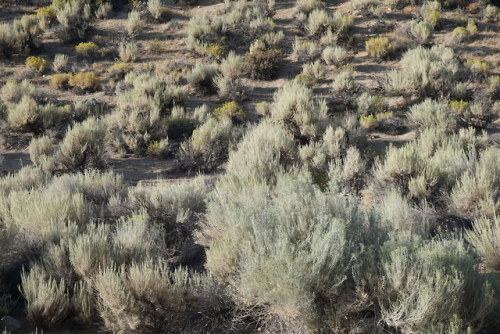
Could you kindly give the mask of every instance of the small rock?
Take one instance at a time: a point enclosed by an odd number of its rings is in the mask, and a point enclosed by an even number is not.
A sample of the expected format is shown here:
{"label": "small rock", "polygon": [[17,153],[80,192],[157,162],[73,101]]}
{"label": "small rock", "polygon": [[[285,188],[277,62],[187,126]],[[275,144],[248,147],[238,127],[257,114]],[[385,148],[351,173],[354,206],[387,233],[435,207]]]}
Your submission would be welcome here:
{"label": "small rock", "polygon": [[14,332],[18,330],[22,327],[21,322],[9,316],[5,316],[0,318],[0,328],[1,330],[5,330],[9,332]]}

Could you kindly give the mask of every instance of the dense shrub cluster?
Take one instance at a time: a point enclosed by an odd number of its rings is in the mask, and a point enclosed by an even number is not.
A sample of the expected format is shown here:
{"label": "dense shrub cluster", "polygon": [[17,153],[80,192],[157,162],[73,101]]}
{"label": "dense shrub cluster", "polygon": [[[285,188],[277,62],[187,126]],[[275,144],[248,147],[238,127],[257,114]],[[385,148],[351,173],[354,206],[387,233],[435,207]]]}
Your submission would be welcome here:
{"label": "dense shrub cluster", "polygon": [[[443,129],[431,128],[423,132],[417,140],[400,148],[390,147],[384,160],[378,161],[375,165],[373,182],[366,194],[367,198],[375,198],[382,199],[386,196],[390,196],[393,188],[400,193],[399,196],[417,211],[422,213],[412,224],[413,218],[408,221],[410,229],[414,223],[416,228],[429,228],[428,223],[437,223],[439,216],[456,215],[467,218],[494,217],[498,210],[499,200],[496,190],[498,178],[497,162],[498,158],[498,147],[487,147],[487,138],[483,136],[476,136],[473,129],[462,129],[457,134],[447,135]],[[444,202],[440,194],[444,194],[449,199]],[[401,218],[401,223],[405,221],[404,214]]]}
{"label": "dense shrub cluster", "polygon": [[108,127],[109,143],[115,150],[135,153],[140,155],[145,153],[149,144],[153,141],[160,141],[169,136],[175,135],[175,124],[183,121],[189,123],[189,117],[180,107],[185,99],[185,90],[176,84],[173,78],[157,75],[129,73],[116,89],[117,97],[117,107],[107,119]]}
{"label": "dense shrub cluster", "polygon": [[[318,0],[297,0],[294,7],[280,2],[278,23],[288,31],[276,30],[274,0],[239,0],[188,11],[196,14],[184,22],[175,6],[172,22],[162,22],[168,11],[160,0],[53,0],[51,5],[0,27],[0,56],[24,63],[31,70],[12,74],[17,78],[50,73],[49,84],[57,92],[27,81],[6,80],[0,88],[0,143],[23,145],[27,137],[31,165],[14,172],[0,171],[0,315],[25,313],[27,321],[44,330],[79,329],[117,333],[344,333],[443,334],[482,333],[500,327],[498,272],[500,268],[500,152],[496,131],[486,132],[500,115],[500,82],[493,59],[470,57],[454,45],[478,36],[478,27],[487,35],[498,19],[498,9],[491,5],[458,1],[352,0],[349,6],[337,6]],[[27,53],[39,47],[41,34],[66,42],[74,53],[31,56]],[[127,38],[118,42],[105,31],[117,21],[100,22],[93,37],[93,20],[106,18],[121,5],[126,5],[118,17]],[[181,27],[191,56],[172,60],[166,49],[175,44]],[[122,166],[125,162],[146,164],[150,175],[160,166],[164,179],[137,180],[135,166]],[[364,75],[390,56],[397,66],[384,77]],[[400,14],[413,17],[393,30],[393,21]],[[352,29],[355,18],[368,17],[370,24]],[[150,36],[165,31],[170,35],[149,41]],[[73,94],[87,95],[63,105]],[[443,8],[460,6],[454,13],[443,13]],[[108,166],[128,173],[102,172]],[[192,0],[178,0],[181,5],[192,4]]]}
{"label": "dense shrub cluster", "polygon": [[[237,291],[237,303],[262,320],[268,331],[307,332],[318,330],[333,332],[360,330],[368,332],[403,332],[440,330],[447,333],[454,328],[460,332],[483,326],[495,303],[489,283],[474,268],[475,259],[460,239],[428,240],[415,233],[399,231],[383,225],[377,215],[365,214],[355,199],[342,197],[333,183],[325,192],[316,187],[310,175],[302,172],[284,173],[284,153],[276,141],[277,136],[264,136],[261,129],[256,137],[249,133],[229,162],[227,172],[217,186],[209,205],[203,236],[210,247],[207,251],[207,267],[214,275]],[[258,142],[267,149],[258,151],[251,148]],[[395,223],[387,216],[385,223]],[[366,313],[372,314],[370,318],[362,317]],[[245,145],[251,139],[253,146]],[[267,150],[275,153],[267,156]],[[456,304],[460,299],[464,304]]]}
{"label": "dense shrub cluster", "polygon": [[[26,304],[27,318],[39,326],[51,327],[67,319],[78,322],[85,327],[101,320],[104,329],[111,331],[158,332],[173,327],[182,332],[203,332],[212,327],[221,329],[224,324],[215,319],[227,308],[228,302],[218,283],[208,274],[191,273],[185,268],[172,268],[165,261],[166,246],[170,251],[179,248],[186,239],[196,220],[196,215],[205,210],[204,198],[208,188],[202,179],[186,184],[131,188],[128,194],[121,178],[113,173],[102,174],[91,171],[57,177],[49,177],[37,168],[25,168],[20,173],[0,179],[2,198],[0,202],[1,238],[6,237],[9,232],[17,238],[29,240],[35,247],[39,260],[32,260],[25,269],[17,268],[21,279],[20,290]],[[199,313],[213,317],[214,321],[201,320]],[[116,212],[126,216],[118,219],[109,218]],[[18,250],[26,253],[29,249],[27,244]],[[20,206],[31,209],[28,211],[20,210]]]}
{"label": "dense shrub cluster", "polygon": [[0,24],[0,56],[7,58],[16,53],[25,53],[36,49],[41,45],[40,38],[43,31],[41,27],[37,16],[25,15],[20,19],[16,19],[11,23],[4,23]]}
{"label": "dense shrub cluster", "polygon": [[36,87],[27,80],[20,81],[22,82],[8,81],[0,90],[0,101],[4,100],[4,104],[0,102],[0,106],[4,106],[1,117],[6,123],[10,130],[32,132],[36,134],[42,133],[47,130],[56,128],[65,123],[71,118],[70,109],[65,106],[56,106],[50,103],[43,105],[38,102],[40,94]]}

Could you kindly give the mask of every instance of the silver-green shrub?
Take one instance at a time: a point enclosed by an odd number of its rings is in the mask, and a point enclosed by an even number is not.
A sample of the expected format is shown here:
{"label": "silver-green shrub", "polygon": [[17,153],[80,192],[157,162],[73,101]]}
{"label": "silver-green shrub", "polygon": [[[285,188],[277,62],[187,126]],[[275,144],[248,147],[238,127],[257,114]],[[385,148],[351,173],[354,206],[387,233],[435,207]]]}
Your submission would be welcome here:
{"label": "silver-green shrub", "polygon": [[24,272],[21,275],[21,292],[26,301],[27,318],[40,326],[51,326],[62,320],[70,310],[70,302],[66,290],[66,285],[64,280],[57,281],[56,279],[46,275],[43,268],[39,266],[33,266],[28,273]]}
{"label": "silver-green shrub", "polygon": [[473,228],[474,229],[466,232],[466,240],[471,243],[482,258],[490,270],[498,270],[500,267],[500,249],[499,245],[500,235],[500,219],[496,216],[491,219],[479,219],[474,222]]}
{"label": "silver-green shrub", "polygon": [[185,89],[176,84],[172,77],[152,75],[145,73],[140,74],[129,73],[117,88],[117,107],[106,119],[108,127],[108,142],[113,149],[122,152],[130,152],[140,155],[144,154],[150,144],[164,140],[167,136],[168,124],[175,105],[182,105],[185,99]]}
{"label": "silver-green shrub", "polygon": [[327,114],[327,106],[325,100],[317,99],[313,97],[312,90],[301,84],[296,81],[289,81],[275,93],[273,103],[270,109],[270,119],[280,124],[288,129],[294,136],[298,137],[313,138],[321,134],[326,128],[329,122]]}
{"label": "silver-green shrub", "polygon": [[419,97],[429,96],[430,97],[451,92],[458,77],[459,69],[459,63],[452,49],[439,45],[427,49],[419,46],[406,52],[403,56],[400,62],[400,69],[389,72],[388,79],[385,85],[385,89],[389,94],[409,96],[415,95]]}

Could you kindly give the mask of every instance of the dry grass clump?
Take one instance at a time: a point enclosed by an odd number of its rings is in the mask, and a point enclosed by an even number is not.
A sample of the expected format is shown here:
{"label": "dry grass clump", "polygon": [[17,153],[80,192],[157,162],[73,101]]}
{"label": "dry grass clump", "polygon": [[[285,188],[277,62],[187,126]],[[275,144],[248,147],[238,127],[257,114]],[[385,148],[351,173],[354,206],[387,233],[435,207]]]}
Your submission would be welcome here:
{"label": "dry grass clump", "polygon": [[222,104],[213,109],[212,115],[218,120],[221,120],[227,118],[231,119],[232,121],[241,123],[247,118],[247,114],[245,110],[239,106],[237,102],[233,101],[229,101]]}
{"label": "dry grass clump", "polygon": [[455,28],[448,36],[448,40],[450,44],[458,44],[465,41],[469,39],[477,34],[478,30],[477,26],[473,20],[469,20],[466,26],[465,27],[461,26]]}
{"label": "dry grass clump", "polygon": [[321,54],[322,58],[326,64],[330,65],[334,65],[337,67],[341,67],[341,66],[346,64],[348,59],[349,59],[349,55],[346,49],[340,46],[328,46],[323,50]]}
{"label": "dry grass clump", "polygon": [[45,327],[49,327],[66,317],[70,309],[70,304],[69,297],[66,292],[66,283],[64,280],[58,281],[51,277],[47,277],[41,267],[35,266],[28,273],[23,272],[21,278],[21,292],[27,303],[26,310],[28,319],[38,325]]}
{"label": "dry grass clump", "polygon": [[489,4],[484,8],[484,10],[483,17],[485,21],[490,22],[496,22],[500,16],[500,12],[499,8],[493,5]]}
{"label": "dry grass clump", "polygon": [[309,13],[313,10],[318,8],[322,8],[324,5],[322,1],[318,0],[297,0],[295,4],[295,7],[299,10],[305,13]]}
{"label": "dry grass clump", "polygon": [[124,79],[126,75],[127,74],[134,70],[134,66],[132,64],[126,63],[117,63],[110,66],[107,70],[111,78],[118,81]]}
{"label": "dry grass clump", "polygon": [[69,86],[76,87],[84,91],[97,91],[100,87],[100,77],[96,74],[92,72],[80,72],[71,76],[68,82]]}
{"label": "dry grass clump", "polygon": [[70,73],[58,73],[53,75],[52,74],[50,81],[50,85],[52,88],[59,89],[65,89],[69,88],[69,82],[72,76]]}
{"label": "dry grass clump", "polygon": [[147,8],[150,14],[155,20],[159,20],[164,16],[167,11],[167,10],[163,5],[161,0],[148,0],[147,3]]}
{"label": "dry grass clump", "polygon": [[95,12],[95,16],[99,19],[104,19],[110,16],[113,9],[113,7],[112,3],[108,2],[102,2],[97,8]]}

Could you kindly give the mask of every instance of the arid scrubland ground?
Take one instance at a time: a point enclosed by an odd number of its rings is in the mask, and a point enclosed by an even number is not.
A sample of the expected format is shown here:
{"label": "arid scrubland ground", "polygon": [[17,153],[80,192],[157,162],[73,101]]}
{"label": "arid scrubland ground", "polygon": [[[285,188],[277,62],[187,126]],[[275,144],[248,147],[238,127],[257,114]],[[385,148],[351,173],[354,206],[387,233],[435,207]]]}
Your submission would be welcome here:
{"label": "arid scrubland ground", "polygon": [[157,0],[0,0],[0,331],[7,333],[405,333],[498,333],[500,329],[500,13],[495,1],[352,0],[348,1],[280,0],[225,1],[180,0],[176,3]]}

